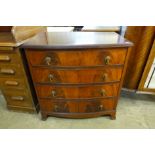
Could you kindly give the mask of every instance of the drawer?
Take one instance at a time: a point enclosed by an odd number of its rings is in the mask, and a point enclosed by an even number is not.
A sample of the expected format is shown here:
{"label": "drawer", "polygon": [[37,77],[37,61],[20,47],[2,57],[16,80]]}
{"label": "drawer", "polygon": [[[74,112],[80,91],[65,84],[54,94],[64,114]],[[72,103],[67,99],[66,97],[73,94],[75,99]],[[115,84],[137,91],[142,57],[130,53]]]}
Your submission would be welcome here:
{"label": "drawer", "polygon": [[81,66],[90,66],[117,65],[123,65],[125,60],[126,54],[126,48],[118,48],[114,49],[93,49],[87,50],[89,49],[73,50],[26,50],[26,53],[28,60],[32,66],[38,66],[55,67],[53,66],[62,67]]}
{"label": "drawer", "polygon": [[49,112],[53,113],[51,112],[60,113],[74,113],[78,112],[78,104],[71,102],[64,102],[66,101],[59,102],[55,102],[51,100],[42,100],[41,99],[40,104],[41,111],[51,113]]}
{"label": "drawer", "polygon": [[84,113],[90,113],[97,112],[108,111],[115,110],[116,100],[117,99],[114,98],[110,99],[105,99],[93,101],[87,101],[83,102],[79,101],[64,101],[58,102],[50,100],[40,100],[40,105],[41,111],[51,113],[53,112],[58,113],[79,113],[77,112]]}
{"label": "drawer", "polygon": [[32,68],[32,73],[34,81],[34,82],[39,83],[58,84],[71,84],[94,83],[98,83],[113,82],[120,81],[122,73],[122,68],[118,67],[112,68],[107,68],[101,67],[103,68],[87,69],[83,69],[79,70],[77,69],[63,70],[59,70],[40,68]]}
{"label": "drawer", "polygon": [[23,74],[23,70],[19,64],[15,65],[0,65],[0,76],[3,77],[8,77],[6,78],[13,77],[21,77]]}
{"label": "drawer", "polygon": [[117,84],[102,85],[96,86],[97,85],[85,86],[55,86],[41,85],[37,85],[36,87],[37,93],[39,98],[43,98],[60,99],[82,99],[99,98],[103,98],[117,96],[118,89],[119,85],[119,83],[115,83]]}
{"label": "drawer", "polygon": [[15,64],[19,63],[21,58],[20,59],[20,55],[16,52],[14,51],[12,52],[0,52],[0,64]]}
{"label": "drawer", "polygon": [[115,98],[111,99],[105,99],[94,101],[89,102],[87,101],[88,102],[83,102],[79,103],[79,112],[84,113],[98,112],[105,111],[115,110],[116,100]]}
{"label": "drawer", "polygon": [[25,90],[20,91],[22,90],[17,90],[11,89],[13,90],[5,90],[7,89],[3,90],[3,93],[7,102],[8,105],[17,106],[27,107],[31,106],[32,108],[32,101],[29,99],[32,97],[30,97],[28,92]]}
{"label": "drawer", "polygon": [[1,87],[5,89],[9,89],[7,88],[13,89],[11,88],[18,89],[25,89],[26,88],[26,84],[24,80],[23,79],[13,78],[9,77],[11,78],[0,78],[0,87]]}

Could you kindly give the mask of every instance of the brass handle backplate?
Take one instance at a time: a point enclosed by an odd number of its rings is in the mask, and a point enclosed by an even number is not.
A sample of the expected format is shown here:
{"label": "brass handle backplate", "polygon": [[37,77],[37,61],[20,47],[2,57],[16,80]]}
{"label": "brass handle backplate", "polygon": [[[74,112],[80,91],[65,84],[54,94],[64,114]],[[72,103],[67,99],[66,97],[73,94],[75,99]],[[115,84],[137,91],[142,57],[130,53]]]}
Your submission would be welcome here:
{"label": "brass handle backplate", "polygon": [[105,81],[107,80],[108,76],[108,74],[107,73],[103,73],[102,76],[102,80]]}
{"label": "brass handle backplate", "polygon": [[110,64],[111,57],[110,56],[106,56],[104,59],[104,61],[106,65]]}
{"label": "brass handle backplate", "polygon": [[106,94],[106,91],[103,89],[100,90],[100,95],[103,96],[107,95]]}
{"label": "brass handle backplate", "polygon": [[54,77],[54,75],[53,74],[49,74],[48,77],[51,83],[52,81],[53,83]]}
{"label": "brass handle backplate", "polygon": [[52,59],[52,58],[48,56],[46,57],[45,58],[45,62],[47,65],[51,65]]}
{"label": "brass handle backplate", "polygon": [[58,109],[58,105],[54,105],[54,111],[56,111],[57,113]]}
{"label": "brass handle backplate", "polygon": [[16,81],[5,81],[5,85],[12,86],[17,86],[19,83]]}
{"label": "brass handle backplate", "polygon": [[53,90],[51,91],[52,97],[56,97],[57,94],[55,90]]}
{"label": "brass handle backplate", "polygon": [[19,101],[23,101],[24,99],[24,97],[20,96],[12,96],[11,99],[14,100]]}
{"label": "brass handle backplate", "polygon": [[99,110],[103,110],[103,106],[102,103],[99,107]]}
{"label": "brass handle backplate", "polygon": [[0,69],[0,73],[5,74],[15,74],[15,71],[12,69]]}
{"label": "brass handle backplate", "polygon": [[11,60],[9,56],[5,55],[0,55],[0,61],[10,61]]}
{"label": "brass handle backplate", "polygon": [[46,56],[45,59],[44,59],[46,64],[49,65],[56,64],[57,63],[57,59],[56,59],[55,55],[50,55],[52,56]]}

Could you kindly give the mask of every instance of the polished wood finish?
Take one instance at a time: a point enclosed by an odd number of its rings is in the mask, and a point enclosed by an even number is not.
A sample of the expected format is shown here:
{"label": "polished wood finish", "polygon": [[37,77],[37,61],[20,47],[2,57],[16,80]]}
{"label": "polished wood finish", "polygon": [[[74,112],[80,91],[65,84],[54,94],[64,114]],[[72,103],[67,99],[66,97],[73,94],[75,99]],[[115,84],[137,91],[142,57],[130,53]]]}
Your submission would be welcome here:
{"label": "polished wood finish", "polygon": [[79,105],[79,112],[84,113],[89,113],[96,112],[115,110],[115,98],[111,98],[113,99],[105,99],[94,101],[80,102]]}
{"label": "polished wood finish", "polygon": [[[125,60],[126,53],[126,49],[125,48],[117,49],[112,49],[106,48],[108,49],[92,49],[91,51],[86,49],[76,50],[41,50],[37,50],[37,52],[34,50],[28,50],[27,54],[28,56],[28,58],[32,66],[50,66],[67,67],[90,66],[95,66],[114,65],[123,65]],[[68,58],[68,51],[71,56],[71,59]]]}
{"label": "polished wood finish", "polygon": [[55,86],[41,85],[37,85],[36,87],[37,93],[39,98],[43,98],[60,99],[88,99],[103,98],[117,96],[118,89],[119,83],[117,84],[99,85],[100,86],[95,85],[85,86]]}
{"label": "polished wood finish", "polygon": [[[84,118],[95,117],[103,115],[110,115],[113,120],[116,116],[116,109],[126,67],[126,62],[128,55],[128,47],[133,44],[118,35],[114,33],[87,33],[83,32],[75,33],[69,32],[71,33],[47,33],[47,37],[45,34],[40,34],[21,46],[24,48],[27,60],[37,95],[41,109],[42,119],[45,120],[50,115],[58,117],[75,118]],[[40,39],[45,41],[40,41]]]}
{"label": "polished wood finish", "polygon": [[50,115],[56,116],[59,117],[77,118],[84,118],[95,117],[99,115],[108,115],[110,114],[112,119],[115,119],[115,98],[111,98],[113,99],[106,99],[91,101],[77,101],[79,102],[73,101],[60,101],[62,102],[47,100],[40,100],[40,103],[42,115],[43,116],[42,119],[45,120],[46,120],[47,116]]}
{"label": "polished wood finish", "polygon": [[48,84],[86,84],[101,83],[99,84],[114,82],[119,82],[121,79],[122,71],[123,67],[109,67],[111,68],[105,67],[98,67],[89,69],[85,68],[81,69],[77,68],[67,69],[59,69],[43,68],[39,68],[34,67],[32,70],[33,77],[35,82],[39,84],[39,83]]}
{"label": "polished wood finish", "polygon": [[51,32],[47,33],[41,33],[32,38],[31,40],[23,44],[22,47],[26,49],[50,49],[64,49],[62,50],[69,49],[78,49],[97,48],[103,48],[122,47],[126,47],[134,45],[132,43],[121,36],[114,32],[71,32],[55,32],[49,33]]}
{"label": "polished wood finish", "polygon": [[77,113],[78,111],[78,104],[76,103],[66,101],[58,102],[47,100],[42,100],[39,102],[43,103],[39,106],[41,106],[41,110],[47,112],[53,112],[60,113],[58,112],[67,113]]}
{"label": "polished wood finish", "polygon": [[124,82],[123,87],[128,89],[137,90],[146,64],[150,51],[152,44],[154,40],[155,32],[155,27],[153,26],[128,26],[126,32],[125,37],[130,40],[134,43],[134,46],[130,48],[130,52],[129,59],[127,66],[127,71],[126,73]]}
{"label": "polished wood finish", "polygon": [[116,119],[116,110],[107,110],[105,111],[98,112],[86,113],[66,113],[68,114],[64,113],[59,113],[47,112],[41,113],[42,115],[42,120],[46,120],[48,116],[60,117],[65,118],[72,118],[76,119],[75,118],[79,119],[88,118],[103,116],[109,116],[110,114],[111,119],[114,120]]}

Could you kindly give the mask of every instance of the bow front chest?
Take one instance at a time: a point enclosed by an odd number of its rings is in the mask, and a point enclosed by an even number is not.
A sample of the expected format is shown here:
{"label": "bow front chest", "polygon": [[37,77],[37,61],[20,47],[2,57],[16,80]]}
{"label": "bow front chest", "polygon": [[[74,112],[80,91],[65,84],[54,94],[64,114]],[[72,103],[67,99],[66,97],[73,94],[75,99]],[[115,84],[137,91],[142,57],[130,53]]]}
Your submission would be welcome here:
{"label": "bow front chest", "polygon": [[95,32],[97,33],[89,32],[55,32],[53,33],[41,33],[26,43],[22,45],[27,61],[40,106],[42,117],[42,119],[46,119],[49,116],[72,118],[83,118],[94,117],[104,115],[110,115],[112,119],[115,119],[117,104],[125,72],[129,52],[128,47],[132,46],[132,43],[128,41],[116,33],[110,32]]}

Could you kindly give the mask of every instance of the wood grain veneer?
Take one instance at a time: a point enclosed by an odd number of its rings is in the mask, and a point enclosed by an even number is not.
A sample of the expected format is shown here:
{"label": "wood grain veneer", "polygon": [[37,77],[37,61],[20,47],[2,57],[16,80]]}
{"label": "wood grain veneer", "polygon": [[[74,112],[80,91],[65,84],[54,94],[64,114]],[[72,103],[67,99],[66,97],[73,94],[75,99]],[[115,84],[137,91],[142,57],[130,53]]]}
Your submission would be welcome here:
{"label": "wood grain veneer", "polygon": [[[81,49],[81,50],[57,50],[50,51],[44,50],[37,50],[37,52],[34,50],[28,50],[27,53],[28,58],[32,66],[48,66],[46,65],[53,67],[51,66],[65,67],[70,66],[74,67],[81,66],[100,66],[107,65],[106,63],[106,59],[109,58],[109,61],[108,65],[123,65],[125,60],[126,52],[126,48],[116,49],[110,49],[106,48],[108,49],[91,49],[91,51],[86,49],[86,50]],[[68,51],[71,56],[70,60],[69,58]]]}
{"label": "wood grain veneer", "polygon": [[[39,98],[43,98],[60,99],[79,99],[84,98],[88,99],[93,98],[103,98],[117,96],[118,89],[119,83],[117,85],[117,83],[115,84],[102,85],[96,86],[98,85],[82,86],[55,86],[41,85],[37,85],[36,87],[37,93]],[[54,95],[53,93],[54,91]]]}
{"label": "wood grain veneer", "polygon": [[33,69],[32,67],[32,72],[34,80],[36,83],[49,84],[85,84],[102,83],[118,82],[121,80],[122,70],[124,68],[120,67],[113,67],[107,68],[103,67],[95,68],[91,68],[87,69],[83,68],[83,69],[80,68],[64,69],[38,68],[34,67]]}
{"label": "wood grain veneer", "polygon": [[[112,119],[115,119],[117,104],[126,68],[127,60],[129,52],[127,48],[133,44],[115,33],[100,33],[70,32],[68,33],[54,33],[40,34],[22,46],[25,52],[30,71],[37,95],[41,109],[42,119],[45,120],[49,116],[53,116],[71,118],[84,118],[95,117],[103,115],[110,115]],[[107,76],[103,77],[104,73]]]}

